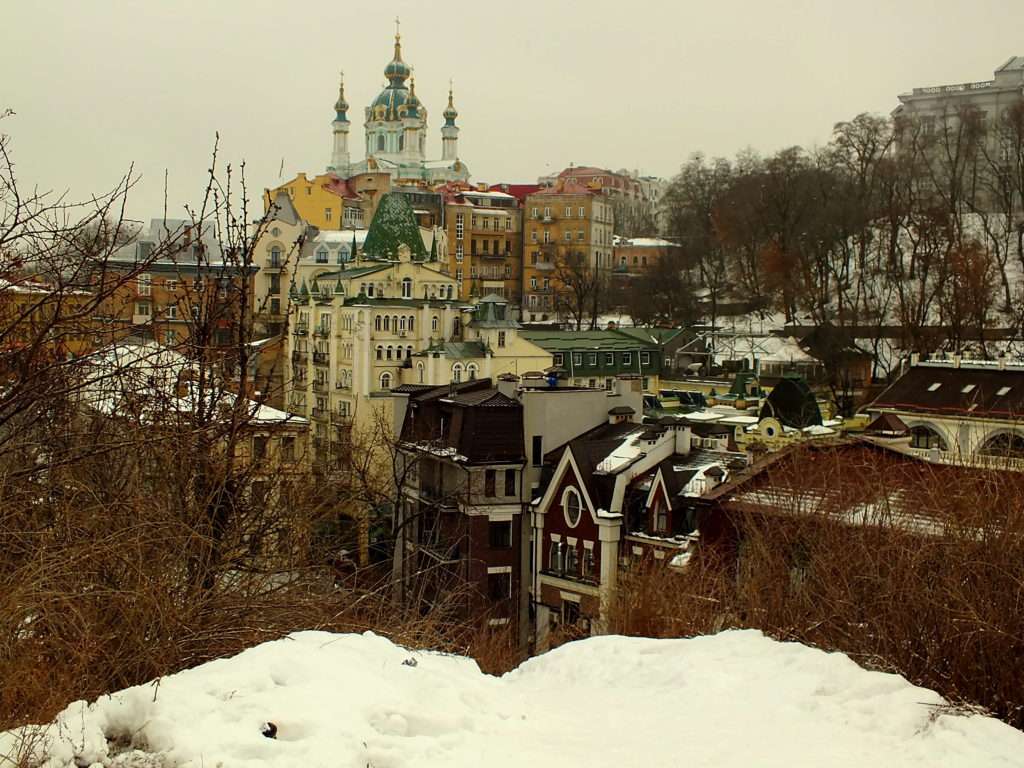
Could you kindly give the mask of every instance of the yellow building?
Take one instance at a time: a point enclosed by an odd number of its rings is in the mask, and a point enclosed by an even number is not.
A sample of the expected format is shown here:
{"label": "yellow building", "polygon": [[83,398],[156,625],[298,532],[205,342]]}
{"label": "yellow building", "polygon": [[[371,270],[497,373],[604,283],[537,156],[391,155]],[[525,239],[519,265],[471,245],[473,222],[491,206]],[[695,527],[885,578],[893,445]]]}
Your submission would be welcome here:
{"label": "yellow building", "polygon": [[610,201],[600,192],[560,178],[554,186],[543,189],[526,197],[523,218],[523,316],[533,320],[543,320],[563,314],[561,302],[561,288],[557,279],[558,273],[574,262],[591,270],[611,269],[613,257],[613,209]]}
{"label": "yellow building", "polygon": [[332,173],[324,173],[309,179],[303,171],[290,181],[264,192],[264,210],[268,211],[281,192],[287,194],[301,219],[321,230],[331,230],[363,228],[365,222],[370,220],[380,196],[390,190],[390,176],[386,173],[369,173],[353,179],[345,180]]}

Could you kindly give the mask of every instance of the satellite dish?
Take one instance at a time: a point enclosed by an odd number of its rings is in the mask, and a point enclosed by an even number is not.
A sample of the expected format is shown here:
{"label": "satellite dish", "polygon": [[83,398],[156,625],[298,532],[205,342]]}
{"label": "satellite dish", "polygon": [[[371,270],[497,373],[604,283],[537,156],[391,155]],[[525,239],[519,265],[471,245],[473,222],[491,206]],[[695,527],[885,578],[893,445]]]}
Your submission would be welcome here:
{"label": "satellite dish", "polygon": [[758,428],[760,433],[765,437],[770,439],[783,435],[783,427],[780,421],[773,417],[766,417],[759,422]]}

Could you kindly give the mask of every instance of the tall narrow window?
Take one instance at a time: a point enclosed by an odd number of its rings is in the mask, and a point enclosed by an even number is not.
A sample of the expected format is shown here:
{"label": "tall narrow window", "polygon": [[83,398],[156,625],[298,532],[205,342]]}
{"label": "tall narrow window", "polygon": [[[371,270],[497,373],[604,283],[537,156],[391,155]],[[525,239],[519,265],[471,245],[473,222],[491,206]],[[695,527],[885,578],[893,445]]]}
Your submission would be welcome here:
{"label": "tall narrow window", "polygon": [[486,469],[484,479],[484,495],[489,498],[492,498],[496,496],[496,470],[492,469]]}
{"label": "tall narrow window", "polygon": [[516,472],[512,469],[505,469],[504,486],[504,496],[508,497],[512,497],[516,496]]}

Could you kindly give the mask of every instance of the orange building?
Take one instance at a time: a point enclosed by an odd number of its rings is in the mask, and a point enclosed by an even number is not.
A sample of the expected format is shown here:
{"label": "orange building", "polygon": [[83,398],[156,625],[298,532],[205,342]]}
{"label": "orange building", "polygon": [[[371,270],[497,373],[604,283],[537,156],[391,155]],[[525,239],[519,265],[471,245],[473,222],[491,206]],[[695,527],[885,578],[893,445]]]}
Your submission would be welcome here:
{"label": "orange building", "polygon": [[544,188],[526,197],[523,212],[523,317],[529,320],[546,320],[559,313],[557,272],[566,265],[574,262],[593,270],[610,270],[612,266],[614,213],[611,203],[604,193],[560,178],[553,186]]}

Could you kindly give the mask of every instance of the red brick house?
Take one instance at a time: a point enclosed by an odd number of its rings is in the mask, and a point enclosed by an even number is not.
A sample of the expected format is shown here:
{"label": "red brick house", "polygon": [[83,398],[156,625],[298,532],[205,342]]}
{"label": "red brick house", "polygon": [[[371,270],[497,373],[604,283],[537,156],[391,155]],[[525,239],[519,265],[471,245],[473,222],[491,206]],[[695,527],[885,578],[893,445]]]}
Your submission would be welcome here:
{"label": "red brick house", "polygon": [[728,479],[731,473],[747,465],[744,454],[695,448],[689,424],[667,420],[658,424],[640,424],[629,420],[632,415],[610,412],[608,422],[554,450],[546,458],[548,479],[543,493],[533,504],[535,643],[543,649],[550,628],[575,623],[583,632],[600,631],[606,618],[608,602],[622,571],[646,561],[680,562],[688,556],[696,521],[694,499]]}

